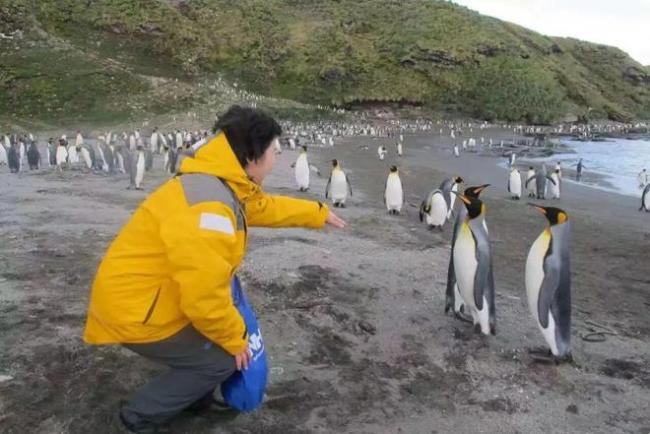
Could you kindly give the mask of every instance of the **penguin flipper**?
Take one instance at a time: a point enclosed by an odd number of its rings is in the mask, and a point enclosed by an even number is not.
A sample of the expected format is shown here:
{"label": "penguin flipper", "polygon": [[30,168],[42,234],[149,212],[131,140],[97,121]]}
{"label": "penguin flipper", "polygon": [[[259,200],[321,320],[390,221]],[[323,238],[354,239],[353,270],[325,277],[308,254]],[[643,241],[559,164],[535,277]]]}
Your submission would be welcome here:
{"label": "penguin flipper", "polygon": [[450,310],[454,311],[455,299],[454,287],[456,283],[456,279],[454,265],[453,254],[454,256],[453,244],[452,242],[452,247],[450,257],[448,269],[448,274],[446,290],[445,305],[445,314]]}
{"label": "penguin flipper", "polygon": [[534,176],[530,176],[532,177],[528,178],[525,184],[525,186],[528,190],[529,187],[528,186],[531,181],[537,178]]}
{"label": "penguin flipper", "polygon": [[479,310],[483,310],[483,304],[484,298],[493,305],[494,293],[494,289],[491,258],[490,255],[490,249],[488,240],[488,236],[481,224],[476,226],[470,225],[472,235],[475,241],[476,247],[476,253],[477,267],[474,280],[474,301],[476,306]]}
{"label": "penguin flipper", "polygon": [[331,185],[331,174],[326,185],[325,192],[325,197],[326,199],[328,198],[330,183]]}
{"label": "penguin flipper", "polygon": [[552,185],[557,185],[557,184],[553,178],[549,175],[546,175],[546,178],[554,184]]}

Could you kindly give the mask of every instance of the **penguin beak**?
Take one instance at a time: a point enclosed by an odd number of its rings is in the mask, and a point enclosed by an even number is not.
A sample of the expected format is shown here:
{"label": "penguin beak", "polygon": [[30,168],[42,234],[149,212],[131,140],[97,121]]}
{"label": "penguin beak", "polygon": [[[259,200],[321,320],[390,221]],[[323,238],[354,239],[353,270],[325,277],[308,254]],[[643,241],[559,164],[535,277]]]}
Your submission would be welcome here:
{"label": "penguin beak", "polygon": [[476,188],[475,190],[477,194],[481,193],[483,190],[490,186],[490,184],[485,184]]}
{"label": "penguin beak", "polygon": [[532,203],[528,203],[528,205],[535,208],[541,213],[545,215],[547,214],[547,212],[545,208]]}
{"label": "penguin beak", "polygon": [[454,191],[451,192],[454,194],[466,204],[468,205],[471,204],[471,201],[465,196],[461,194]]}

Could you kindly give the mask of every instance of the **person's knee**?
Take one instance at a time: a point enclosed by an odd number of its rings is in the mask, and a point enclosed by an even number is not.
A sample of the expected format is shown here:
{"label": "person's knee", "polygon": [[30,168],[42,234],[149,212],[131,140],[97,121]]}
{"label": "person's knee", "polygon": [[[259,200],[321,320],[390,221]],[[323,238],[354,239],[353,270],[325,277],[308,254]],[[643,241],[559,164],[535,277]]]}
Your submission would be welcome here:
{"label": "person's knee", "polygon": [[228,356],[226,357],[220,356],[218,357],[210,358],[196,368],[198,372],[207,379],[213,380],[217,382],[221,382],[223,381],[235,372],[235,366],[234,357]]}

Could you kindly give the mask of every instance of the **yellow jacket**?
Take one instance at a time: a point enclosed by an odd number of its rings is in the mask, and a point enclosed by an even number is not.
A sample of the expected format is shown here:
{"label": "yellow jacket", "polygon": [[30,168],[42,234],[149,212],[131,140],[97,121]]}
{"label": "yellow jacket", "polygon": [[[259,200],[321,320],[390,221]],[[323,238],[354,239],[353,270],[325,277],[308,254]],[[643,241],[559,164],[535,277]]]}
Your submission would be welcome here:
{"label": "yellow jacket", "polygon": [[247,338],[244,322],[232,302],[230,283],[244,256],[247,238],[246,226],[283,227],[296,226],[318,228],[324,226],[328,213],[327,207],[315,202],[265,194],[260,187],[249,179],[231,149],[225,134],[221,133],[196,150],[194,156],[185,158],[180,167],[181,176],[176,176],[161,186],[144,201],[110,246],[99,267],[93,284],[84,336],[85,343],[96,344],[155,342],[167,338],[191,323],[197,330],[232,354],[239,354],[245,349]]}

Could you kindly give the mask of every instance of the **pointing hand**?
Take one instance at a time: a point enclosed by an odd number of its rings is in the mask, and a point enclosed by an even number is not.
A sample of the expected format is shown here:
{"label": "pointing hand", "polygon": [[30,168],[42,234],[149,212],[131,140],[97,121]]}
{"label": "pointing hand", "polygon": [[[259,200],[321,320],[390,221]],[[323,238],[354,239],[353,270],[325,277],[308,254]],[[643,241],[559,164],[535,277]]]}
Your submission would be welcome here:
{"label": "pointing hand", "polygon": [[346,226],[346,222],[340,218],[335,214],[331,211],[330,211],[327,217],[326,222],[328,224],[340,229],[342,229]]}

